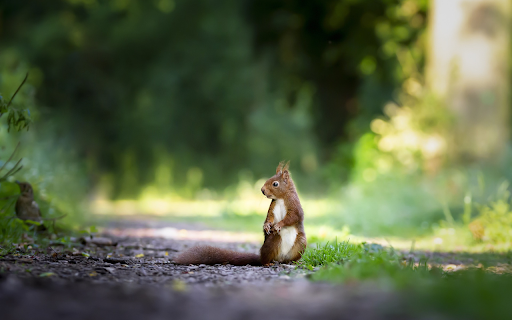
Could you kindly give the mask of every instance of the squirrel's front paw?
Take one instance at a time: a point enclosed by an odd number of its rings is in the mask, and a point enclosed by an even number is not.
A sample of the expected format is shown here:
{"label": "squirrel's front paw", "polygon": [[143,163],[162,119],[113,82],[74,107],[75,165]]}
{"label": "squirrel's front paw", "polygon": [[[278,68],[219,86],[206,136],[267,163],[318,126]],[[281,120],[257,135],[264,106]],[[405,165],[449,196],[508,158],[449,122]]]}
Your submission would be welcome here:
{"label": "squirrel's front paw", "polygon": [[274,225],[273,228],[277,233],[280,233],[282,227],[280,227],[282,226],[278,223]]}
{"label": "squirrel's front paw", "polygon": [[268,222],[264,224],[263,228],[265,232],[267,235],[270,234],[271,227],[271,223],[269,222]]}

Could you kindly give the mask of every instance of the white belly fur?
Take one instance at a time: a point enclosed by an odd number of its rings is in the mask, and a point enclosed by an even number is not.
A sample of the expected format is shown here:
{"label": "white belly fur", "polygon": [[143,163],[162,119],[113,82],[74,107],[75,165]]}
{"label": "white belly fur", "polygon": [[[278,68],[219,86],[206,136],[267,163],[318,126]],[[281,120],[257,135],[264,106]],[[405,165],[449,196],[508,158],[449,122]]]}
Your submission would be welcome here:
{"label": "white belly fur", "polygon": [[[289,253],[295,242],[297,234],[296,228],[293,226],[288,227],[283,227],[280,232],[281,239],[281,243],[279,253],[277,259],[280,261],[286,259]],[[283,199],[277,199],[273,210],[274,218],[274,223],[277,223],[284,219],[286,212],[286,207]]]}

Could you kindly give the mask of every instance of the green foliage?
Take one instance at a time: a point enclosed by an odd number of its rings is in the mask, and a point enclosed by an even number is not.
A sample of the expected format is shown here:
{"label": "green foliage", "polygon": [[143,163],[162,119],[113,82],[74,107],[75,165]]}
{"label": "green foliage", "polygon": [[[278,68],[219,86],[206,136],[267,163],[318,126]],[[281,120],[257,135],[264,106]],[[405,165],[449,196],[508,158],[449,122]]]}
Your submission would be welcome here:
{"label": "green foliage", "polygon": [[464,198],[464,208],[462,213],[457,217],[453,217],[451,210],[447,207],[444,208],[445,219],[439,222],[439,228],[435,228],[435,235],[445,240],[460,244],[464,243],[477,246],[482,245],[492,246],[496,249],[510,249],[510,244],[512,240],[512,211],[511,200],[508,181],[504,181],[499,185],[494,193],[485,198],[481,197],[475,201],[469,192]]}
{"label": "green foliage", "polygon": [[[478,214],[474,220],[470,223],[466,224],[470,229],[477,240],[493,243],[512,243],[512,212],[510,194],[508,190],[508,182],[505,182],[497,193],[501,195],[495,200],[486,205],[481,205],[477,206]],[[484,232],[482,234],[478,233],[482,231]]]}
{"label": "green foliage", "polygon": [[[279,160],[290,159],[301,190],[322,195],[330,185],[338,185],[348,178],[352,163],[351,146],[375,115],[382,113],[382,107],[405,78],[404,68],[396,52],[407,50],[421,72],[423,61],[423,43],[427,8],[426,1],[396,0],[383,2],[331,0],[305,3],[300,1],[235,1],[213,2],[204,0],[186,1],[68,1],[42,2],[31,0],[22,4],[13,0],[3,5],[1,27],[4,32],[0,52],[12,52],[30,66],[38,102],[53,119],[59,134],[84,157],[94,182],[103,181],[111,197],[132,198],[147,187],[162,190],[160,173],[167,172],[167,190],[188,198],[196,197],[204,188],[217,191],[237,182],[239,173],[249,171],[256,177],[266,176]],[[201,173],[200,184],[191,185],[189,170]]]}
{"label": "green foliage", "polygon": [[[20,165],[21,159],[17,161],[14,165],[10,163],[18,148],[17,146],[8,159],[4,160],[0,170],[1,173],[4,169],[9,169],[0,179],[0,233],[0,244],[6,243],[6,240],[16,239],[20,239],[24,232],[28,232],[30,229],[34,229],[41,224],[38,222],[29,220],[23,221],[16,218],[12,210],[18,193],[17,186],[13,187],[14,184],[5,181],[23,168]],[[31,121],[28,115],[28,111],[20,111],[12,106],[12,102],[27,79],[28,73],[22,82],[12,96],[7,104],[0,95],[0,117],[7,113],[7,132],[13,126],[18,132],[22,129],[27,128]]]}
{"label": "green foliage", "polygon": [[[392,172],[384,174],[377,174],[371,167],[363,170],[362,179],[354,181],[342,189],[339,195],[342,206],[338,213],[332,215],[332,219],[338,219],[338,225],[346,223],[355,234],[362,234],[366,236],[388,235],[397,236],[417,236],[429,232],[431,224],[437,222],[442,216],[440,197],[440,191],[444,187],[447,177],[426,178],[420,174],[405,174],[397,172]],[[364,181],[363,178],[376,180]]]}
{"label": "green foliage", "polygon": [[[6,151],[1,153],[0,180],[0,245],[8,247],[12,243],[20,243],[25,242],[39,244],[47,243],[52,239],[56,241],[64,240],[62,232],[76,227],[82,220],[82,203],[86,191],[82,173],[76,165],[71,164],[69,152],[64,155],[55,142],[49,142],[54,137],[30,121],[29,105],[34,112],[33,89],[31,78],[23,77],[23,70],[19,66],[26,66],[8,52],[2,52],[0,67],[0,90],[5,93],[10,91],[12,97],[10,101],[6,103],[2,100],[4,108],[8,114],[7,123],[0,126],[0,141],[2,149]],[[47,232],[39,232],[39,222],[18,220],[14,212],[14,206],[20,191],[19,186],[13,180],[27,181],[33,186],[35,199],[41,210]],[[29,123],[32,129],[28,132],[16,132],[22,129],[28,128]]]}
{"label": "green foliage", "polygon": [[[400,54],[404,51],[412,52],[410,56],[419,67],[416,71],[421,70],[424,60],[423,45],[427,6],[427,1],[405,0],[382,1],[378,2],[369,0],[347,1],[326,0],[305,2],[297,0],[285,1],[260,0],[249,2],[247,12],[255,31],[256,48],[263,54],[270,55],[276,77],[283,79],[284,87],[290,99],[294,99],[298,94],[301,82],[311,82],[316,90],[313,102],[316,111],[314,115],[315,122],[314,129],[322,145],[331,155],[333,146],[342,137],[346,139],[347,135],[357,135],[365,131],[369,120],[381,112],[383,104],[393,98],[393,91],[413,72],[401,65]],[[352,125],[346,126],[352,121]]]}
{"label": "green foliage", "polygon": [[[424,73],[428,0],[283,1],[256,0],[213,2],[205,0],[185,1],[49,1],[7,2],[2,8],[1,28],[5,31],[0,48],[0,82],[3,92],[14,92],[28,69],[31,75],[9,120],[21,129],[26,109],[37,101],[39,108],[31,108],[34,118],[43,117],[22,140],[23,166],[18,177],[33,183],[44,214],[53,217],[68,213],[67,221],[81,221],[80,206],[91,184],[102,198],[147,199],[232,199],[239,186],[270,176],[279,160],[291,159],[293,176],[303,196],[331,196],[339,205],[329,207],[314,223],[340,229],[347,225],[355,235],[423,236],[432,231],[449,233],[459,219],[471,224],[471,205],[459,203],[469,190],[474,196],[474,173],[450,162],[449,133],[453,120],[439,101],[425,87]],[[8,150],[14,150],[13,143],[1,132]],[[496,166],[508,176],[505,166]]]}
{"label": "green foliage", "polygon": [[17,131],[19,131],[26,128],[28,130],[29,126],[32,121],[30,117],[30,111],[27,109],[19,109],[12,106],[12,102],[27,79],[28,77],[28,73],[16,91],[11,98],[8,103],[4,101],[3,97],[0,94],[0,117],[7,113],[7,122],[8,130],[9,132],[12,126]]}

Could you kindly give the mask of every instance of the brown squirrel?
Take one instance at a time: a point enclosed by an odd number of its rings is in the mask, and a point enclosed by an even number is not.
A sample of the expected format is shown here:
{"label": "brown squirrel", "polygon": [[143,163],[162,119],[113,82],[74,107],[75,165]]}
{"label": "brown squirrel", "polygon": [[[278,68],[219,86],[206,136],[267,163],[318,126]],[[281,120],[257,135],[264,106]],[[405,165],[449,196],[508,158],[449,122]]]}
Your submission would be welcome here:
{"label": "brown squirrel", "polygon": [[179,264],[229,264],[241,266],[247,264],[256,266],[261,265],[268,265],[274,261],[284,263],[295,261],[300,259],[307,245],[303,224],[304,214],[293,182],[288,171],[289,163],[281,162],[277,168],[274,176],[267,180],[261,189],[263,195],[272,200],[263,227],[265,239],[260,251],[260,255],[248,253],[244,253],[208,246],[197,246],[189,249],[180,254],[173,262]]}
{"label": "brown squirrel", "polygon": [[30,183],[17,181],[16,182],[19,186],[21,193],[16,202],[15,208],[15,212],[17,217],[22,220],[28,220],[35,221],[41,224],[36,229],[40,231],[45,231],[46,227],[43,225],[43,221],[40,210],[38,204],[34,200],[34,196],[33,189]]}

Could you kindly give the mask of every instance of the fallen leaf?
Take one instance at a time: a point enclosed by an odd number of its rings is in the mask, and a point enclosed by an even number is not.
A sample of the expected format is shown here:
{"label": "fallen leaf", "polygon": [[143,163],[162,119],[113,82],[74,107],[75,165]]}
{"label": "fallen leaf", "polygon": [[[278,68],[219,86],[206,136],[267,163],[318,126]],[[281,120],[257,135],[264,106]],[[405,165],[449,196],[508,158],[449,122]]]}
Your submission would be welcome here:
{"label": "fallen leaf", "polygon": [[48,277],[56,275],[55,273],[51,272],[44,272],[46,273],[42,273],[38,276],[41,277]]}
{"label": "fallen leaf", "polygon": [[185,282],[180,280],[175,280],[172,285],[173,290],[175,291],[182,292],[187,290],[187,286]]}
{"label": "fallen leaf", "polygon": [[137,258],[141,258],[145,256],[143,255],[145,254],[142,253],[138,254],[135,256]]}
{"label": "fallen leaf", "polygon": [[96,271],[94,271],[90,273],[89,276],[93,277],[98,275]]}

